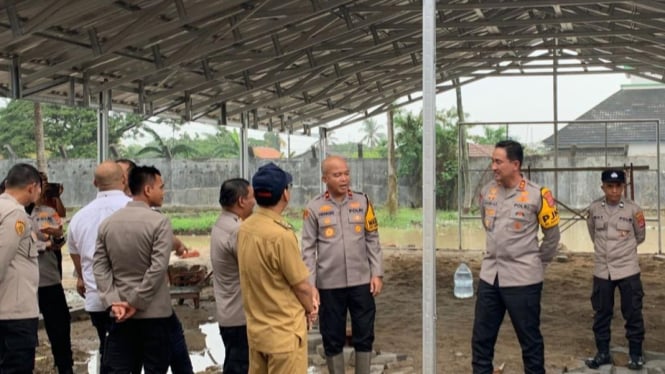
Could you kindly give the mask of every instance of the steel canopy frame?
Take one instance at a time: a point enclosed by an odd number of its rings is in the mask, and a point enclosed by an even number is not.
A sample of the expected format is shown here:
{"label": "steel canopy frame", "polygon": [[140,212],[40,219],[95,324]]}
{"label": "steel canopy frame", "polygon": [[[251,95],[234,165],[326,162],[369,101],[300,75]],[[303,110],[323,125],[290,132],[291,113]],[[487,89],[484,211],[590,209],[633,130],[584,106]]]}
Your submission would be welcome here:
{"label": "steel canopy frame", "polygon": [[[238,124],[243,113],[256,110],[256,127],[285,132],[305,131],[360,112],[362,118],[387,111],[387,104],[422,89],[422,5],[414,0],[59,0],[46,1],[7,0],[0,5],[0,96],[98,108],[98,93],[110,90],[113,109],[133,111],[148,116],[159,114],[221,124],[231,120]],[[662,82],[665,66],[665,4],[659,1],[491,0],[468,2],[450,0],[437,2],[431,14],[436,19],[436,80],[440,83],[496,76],[625,72]]]}

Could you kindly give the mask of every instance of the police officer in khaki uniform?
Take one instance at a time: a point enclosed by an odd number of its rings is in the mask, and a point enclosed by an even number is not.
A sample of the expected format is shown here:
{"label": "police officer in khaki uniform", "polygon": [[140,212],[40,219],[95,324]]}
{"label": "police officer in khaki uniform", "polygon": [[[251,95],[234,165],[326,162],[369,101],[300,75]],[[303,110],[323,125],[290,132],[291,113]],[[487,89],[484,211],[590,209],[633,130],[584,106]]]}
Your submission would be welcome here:
{"label": "police officer in khaki uniform", "polygon": [[243,309],[239,275],[236,235],[241,222],[251,215],[255,202],[253,189],[247,180],[240,178],[231,178],[221,184],[219,200],[222,210],[211,232],[211,240],[210,253],[214,277],[213,282],[218,324],[225,351],[225,356],[223,366],[223,372],[229,374],[247,374],[249,366],[249,352],[245,314]]}
{"label": "police officer in khaki uniform", "polygon": [[129,184],[133,200],[104,220],[100,225],[93,260],[93,272],[101,300],[106,307],[111,309],[115,319],[110,325],[106,340],[103,363],[111,373],[139,373],[142,365],[146,373],[167,373],[172,350],[170,340],[169,321],[173,313],[169,291],[166,279],[170,253],[173,246],[173,230],[167,217],[151,208],[162,206],[164,196],[164,183],[158,169],[147,166],[138,166],[129,173]]}
{"label": "police officer in khaki uniform", "polygon": [[38,253],[30,218],[25,211],[25,206],[35,203],[41,194],[41,178],[36,168],[27,164],[16,164],[9,171],[5,180],[5,192],[0,195],[0,373],[31,374],[34,368],[35,350],[37,343],[38,318],[39,312],[37,293],[39,278]]}
{"label": "police officer in khaki uniform", "polygon": [[[472,339],[472,365],[474,374],[491,374],[493,370],[494,347],[502,321],[507,310],[521,346],[525,373],[534,374],[545,373],[544,362],[544,344],[540,329],[540,304],[545,268],[555,255],[560,237],[558,212],[552,194],[548,189],[537,185],[523,177],[520,170],[523,160],[523,147],[512,139],[497,143],[492,155],[492,168],[495,179],[483,188],[479,203],[483,225],[487,234],[486,251],[481,268]],[[539,246],[537,237],[540,228],[545,236]]]}
{"label": "police officer in khaki uniform", "polygon": [[352,327],[352,339],[355,351],[355,372],[359,374],[369,374],[374,335],[375,305],[374,299],[382,290],[383,264],[377,222],[372,205],[365,194],[350,191],[350,172],[346,162],[342,157],[330,156],[322,162],[322,180],[326,185],[327,191],[310,202],[305,209],[302,236],[303,257],[311,273],[310,281],[318,290],[321,305],[320,314],[320,326],[329,373],[338,374],[345,372],[343,349],[346,338],[346,315],[350,312]]}
{"label": "police officer in khaki uniform", "polygon": [[249,358],[249,373],[302,374],[307,373],[307,327],[316,317],[318,307],[314,302],[313,292],[308,280],[309,273],[301,258],[296,237],[291,227],[281,216],[290,199],[290,185],[293,177],[272,163],[258,169],[252,180],[255,199],[259,207],[250,217],[241,224],[237,234],[238,262],[240,273],[240,284],[247,325],[247,333],[250,351]]}
{"label": "police officer in khaki uniform", "polygon": [[601,178],[604,197],[596,200],[590,205],[587,225],[591,239],[594,244],[595,262],[591,303],[595,313],[593,327],[597,352],[596,356],[585,361],[590,368],[595,368],[612,362],[609,350],[611,334],[610,328],[613,315],[615,290],[618,286],[621,296],[621,309],[625,322],[626,334],[629,344],[629,369],[640,370],[644,364],[642,349],[645,331],[642,310],[643,289],[640,277],[639,259],[637,253],[637,246],[645,240],[645,219],[641,208],[631,200],[623,198],[625,183],[625,174],[622,170],[610,170],[602,171]]}

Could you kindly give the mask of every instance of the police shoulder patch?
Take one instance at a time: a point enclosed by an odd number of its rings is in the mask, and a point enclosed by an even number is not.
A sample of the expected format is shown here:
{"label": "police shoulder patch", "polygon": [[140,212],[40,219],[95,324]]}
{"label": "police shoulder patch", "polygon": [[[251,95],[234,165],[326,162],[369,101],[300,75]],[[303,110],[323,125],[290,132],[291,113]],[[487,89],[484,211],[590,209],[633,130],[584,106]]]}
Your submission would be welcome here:
{"label": "police shoulder patch", "polygon": [[23,235],[25,231],[26,225],[25,221],[21,220],[22,219],[17,219],[15,223],[15,230],[17,234],[17,235],[21,236]]}
{"label": "police shoulder patch", "polygon": [[642,211],[638,211],[635,215],[635,220],[640,228],[644,228],[646,225],[645,219],[644,215]]}

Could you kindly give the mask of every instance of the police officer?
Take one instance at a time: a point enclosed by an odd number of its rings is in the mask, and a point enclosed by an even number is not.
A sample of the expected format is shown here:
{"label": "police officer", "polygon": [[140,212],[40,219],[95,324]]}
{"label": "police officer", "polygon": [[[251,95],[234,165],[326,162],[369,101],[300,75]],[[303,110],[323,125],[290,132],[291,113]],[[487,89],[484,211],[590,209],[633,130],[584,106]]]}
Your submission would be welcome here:
{"label": "police officer", "polygon": [[314,302],[313,291],[308,281],[309,273],[301,258],[296,236],[291,227],[281,216],[291,197],[290,186],[293,177],[271,162],[258,169],[252,180],[255,200],[259,207],[251,216],[240,225],[237,235],[238,264],[240,273],[240,284],[247,325],[247,334],[249,346],[249,374],[274,373],[305,374],[307,370],[307,325],[316,318],[318,307]]}
{"label": "police officer", "polygon": [[[560,237],[558,212],[551,191],[524,178],[521,173],[523,158],[523,148],[518,142],[507,140],[497,143],[492,155],[492,169],[495,179],[483,188],[479,203],[483,225],[487,234],[486,251],[481,268],[472,339],[472,365],[474,374],[491,374],[493,370],[494,347],[506,310],[510,317],[521,347],[525,373],[534,374],[545,373],[544,362],[544,344],[540,329],[540,304],[545,268],[555,255]],[[539,226],[545,236],[539,246],[537,237]]]}
{"label": "police officer", "polygon": [[41,194],[41,178],[36,168],[27,164],[16,164],[9,170],[5,182],[5,192],[0,195],[0,369],[0,373],[11,373],[28,374],[33,372],[37,341],[38,319],[39,311],[37,293],[39,279],[38,252],[34,242],[33,232],[30,219],[25,210],[25,206],[35,203]]}
{"label": "police officer", "polygon": [[621,309],[625,322],[626,334],[629,344],[629,369],[640,370],[644,364],[642,348],[645,331],[642,310],[643,289],[641,281],[637,246],[645,240],[645,219],[641,208],[631,200],[622,197],[625,186],[625,175],[623,171],[610,169],[602,172],[601,176],[602,184],[601,188],[605,196],[594,201],[590,206],[587,224],[590,236],[594,245],[595,261],[591,302],[595,314],[593,328],[597,350],[596,356],[585,361],[588,367],[595,368],[612,362],[609,350],[611,333],[610,328],[613,312],[615,290],[618,286],[621,296]]}
{"label": "police officer", "polygon": [[236,234],[241,222],[251,215],[255,202],[253,189],[247,180],[240,178],[231,178],[221,184],[219,200],[222,210],[211,232],[211,240],[210,254],[214,276],[213,282],[218,324],[225,350],[223,372],[229,374],[247,374],[249,365],[249,352],[245,314],[243,308],[240,287]]}
{"label": "police officer", "polygon": [[374,298],[382,291],[383,264],[377,222],[372,206],[366,194],[350,191],[350,172],[346,161],[337,155],[325,159],[322,164],[322,180],[326,185],[327,191],[310,202],[303,213],[302,246],[304,260],[310,271],[310,281],[318,290],[320,301],[320,327],[329,372],[333,374],[345,373],[343,349],[346,338],[346,315],[350,312],[352,327],[352,339],[355,351],[355,372],[359,374],[369,374],[374,335],[375,305]]}

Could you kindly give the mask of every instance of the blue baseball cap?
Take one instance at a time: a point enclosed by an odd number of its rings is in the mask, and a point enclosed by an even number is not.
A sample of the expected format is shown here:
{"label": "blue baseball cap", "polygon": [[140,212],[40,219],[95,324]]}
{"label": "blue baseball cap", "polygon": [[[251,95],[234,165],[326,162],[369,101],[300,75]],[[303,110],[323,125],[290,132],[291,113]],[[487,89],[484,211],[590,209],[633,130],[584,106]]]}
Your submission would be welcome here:
{"label": "blue baseball cap", "polygon": [[284,190],[292,183],[292,175],[271,162],[260,167],[254,175],[252,179],[252,186],[254,190],[255,198],[259,205],[274,205],[278,202],[282,195]]}

